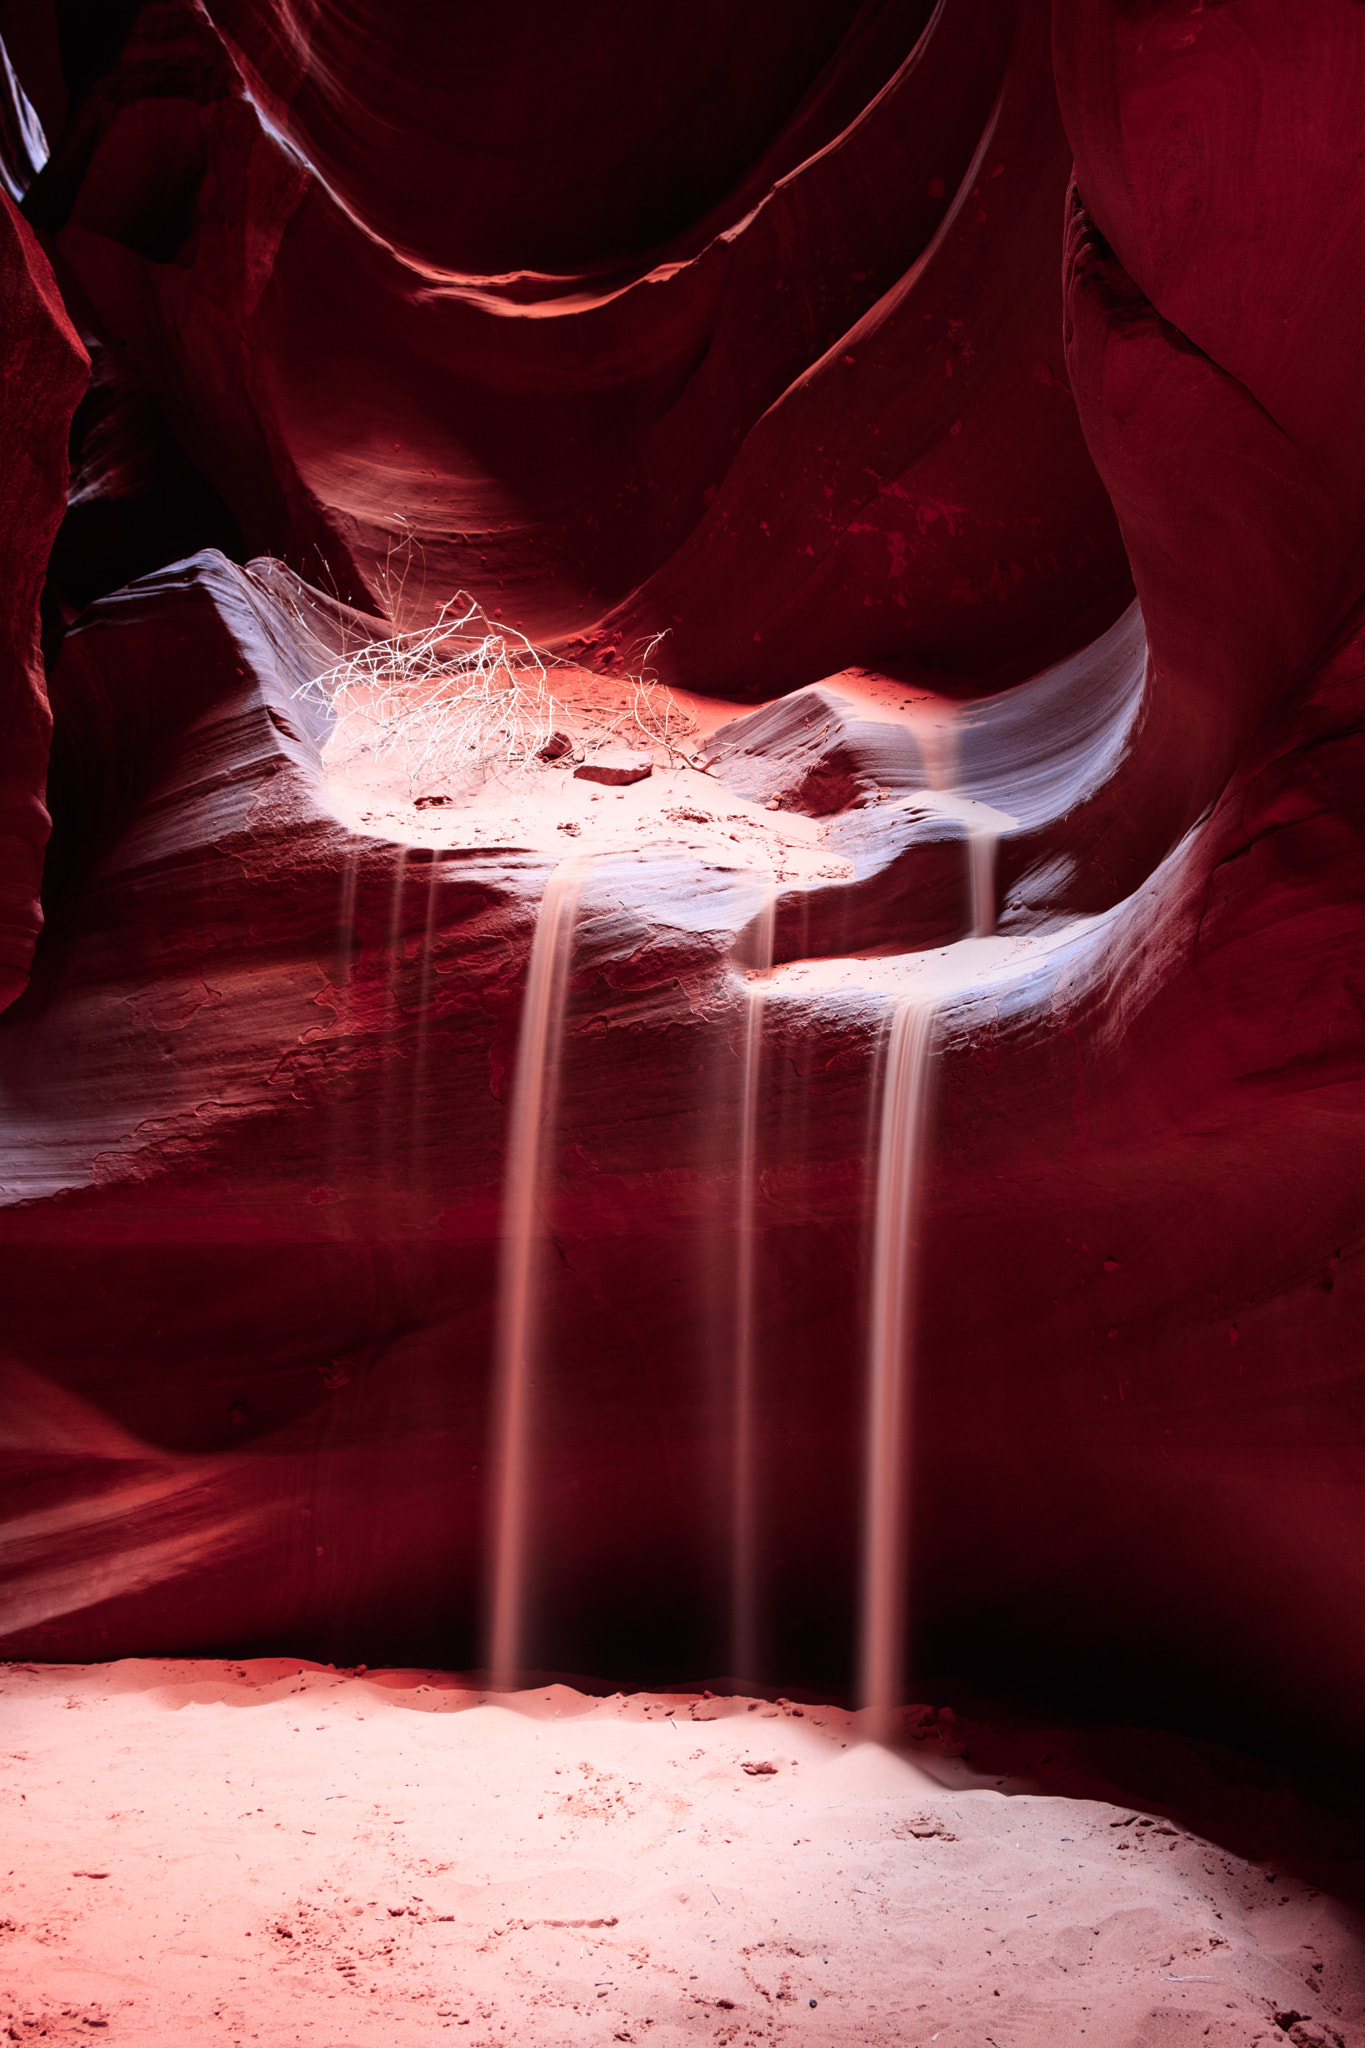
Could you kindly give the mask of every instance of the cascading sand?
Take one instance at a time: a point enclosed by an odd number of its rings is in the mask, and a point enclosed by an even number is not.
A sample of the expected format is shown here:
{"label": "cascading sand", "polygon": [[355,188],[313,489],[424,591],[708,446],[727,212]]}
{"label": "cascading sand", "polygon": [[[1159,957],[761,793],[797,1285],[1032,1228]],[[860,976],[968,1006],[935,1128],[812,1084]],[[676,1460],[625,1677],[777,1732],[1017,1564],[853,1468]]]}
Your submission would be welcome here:
{"label": "cascading sand", "polygon": [[578,901],[589,862],[571,858],[552,870],[540,907],[530,957],[511,1100],[495,1376],[495,1450],[488,1666],[498,1689],[511,1689],[524,1665],[527,1545],[527,1491],[531,1380],[541,1304],[540,1254],[545,1239],[539,1206],[557,1097],[563,1021]]}
{"label": "cascading sand", "polygon": [[886,1738],[900,1697],[906,1632],[906,1606],[909,1446],[913,1373],[917,1219],[920,1167],[936,1006],[929,996],[902,997],[891,1013],[884,1060],[877,1162],[866,1428],[859,1691],[873,1735]]}

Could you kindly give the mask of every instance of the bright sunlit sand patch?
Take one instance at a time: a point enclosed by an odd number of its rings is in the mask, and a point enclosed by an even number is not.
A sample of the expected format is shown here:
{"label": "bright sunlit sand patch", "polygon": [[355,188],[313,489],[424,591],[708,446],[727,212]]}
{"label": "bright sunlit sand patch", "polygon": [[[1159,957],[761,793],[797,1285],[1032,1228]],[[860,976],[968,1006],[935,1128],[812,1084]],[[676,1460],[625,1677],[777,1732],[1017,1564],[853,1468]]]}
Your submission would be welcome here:
{"label": "bright sunlit sand patch", "polygon": [[906,952],[891,946],[868,953],[792,961],[774,967],[769,978],[770,997],[806,997],[834,991],[863,991],[892,998],[912,996],[932,1001],[997,993],[1103,931],[1113,914],[1075,920],[1048,932],[1030,932],[964,939],[949,946]]}
{"label": "bright sunlit sand patch", "polygon": [[[635,673],[613,677],[552,661],[516,634],[493,628],[473,600],[457,599],[450,619],[425,631],[360,646],[308,685],[304,694],[329,708],[337,723],[324,750],[328,800],[339,819],[359,834],[421,846],[566,852],[619,853],[672,845],[720,866],[746,868],[792,884],[849,880],[854,864],[826,844],[832,822],[744,798],[707,775],[707,743],[719,727],[762,708],[665,687],[652,678],[646,648]],[[914,731],[937,784],[917,801],[976,830],[997,831],[1013,821],[950,790],[957,705],[868,672],[851,670],[828,685],[861,714]],[[651,774],[626,788],[606,789],[576,777],[576,769],[612,747],[628,749],[651,761]]]}
{"label": "bright sunlit sand patch", "polygon": [[[553,855],[628,853],[658,847],[677,848],[717,866],[767,874],[779,881],[845,880],[853,864],[825,846],[827,823],[792,812],[776,814],[718,784],[703,769],[705,741],[719,726],[753,708],[667,689],[639,677],[612,679],[574,668],[543,669],[537,662],[529,683],[517,684],[521,671],[500,678],[482,673],[460,687],[479,699],[462,713],[428,708],[440,684],[417,678],[409,685],[411,717],[394,713],[394,690],[359,673],[340,686],[330,671],[309,692],[332,704],[338,722],[323,752],[328,800],[336,816],[358,835],[431,848],[531,850]],[[649,759],[650,774],[624,788],[603,787],[574,773],[584,763],[617,748]],[[563,744],[563,751],[545,760],[540,750]],[[467,741],[461,716],[477,730]]]}
{"label": "bright sunlit sand patch", "polygon": [[1360,1999],[1360,1960],[1349,1913],[1312,1887],[1237,1858],[1178,1823],[1093,1799],[1042,1796],[947,1753],[920,1764],[860,1740],[857,1718],[835,1708],[688,1694],[591,1697],[556,1684],[493,1701],[463,1681],[430,1672],[347,1673],[278,1658],[248,1662],[131,1660],[107,1666],[6,1667],[0,1673],[3,1815],[0,2023],[10,2040],[93,2039],[149,2044],[521,2043],[778,2041],[1053,2048],[1060,2042],[1282,2042],[1272,2011],[1307,2013],[1330,2044]]}
{"label": "bright sunlit sand patch", "polygon": [[408,795],[404,768],[361,755],[335,760],[327,750],[328,800],[337,817],[358,834],[417,846],[531,850],[559,858],[575,853],[618,854],[669,847],[723,868],[764,873],[788,882],[847,880],[853,864],[825,847],[825,822],[793,813],[774,813],[729,791],[696,769],[655,763],[651,776],[624,789],[603,788],[575,777],[571,768],[535,765],[488,776],[476,790],[450,791],[450,803],[424,803]]}

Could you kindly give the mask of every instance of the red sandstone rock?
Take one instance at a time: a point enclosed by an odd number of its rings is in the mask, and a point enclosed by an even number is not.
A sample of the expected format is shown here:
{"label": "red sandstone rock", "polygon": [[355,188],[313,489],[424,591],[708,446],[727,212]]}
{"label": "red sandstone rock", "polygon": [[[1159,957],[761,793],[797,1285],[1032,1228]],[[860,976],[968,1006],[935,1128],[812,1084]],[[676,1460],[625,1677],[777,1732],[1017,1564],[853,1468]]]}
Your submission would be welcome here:
{"label": "red sandstone rock", "polygon": [[[165,673],[168,756],[65,917],[46,975],[0,1034],[0,1077],[24,1112],[7,1126],[2,1263],[12,1346],[10,1507],[48,1516],[43,1542],[5,1542],[9,1651],[52,1656],[285,1631],[327,1648],[471,1641],[487,1469],[485,1379],[496,1269],[498,1166],[523,964],[546,863],[510,852],[425,858],[329,822],[290,677],[322,659],[333,615],[276,572],[247,577],[214,561],[97,608],[69,639],[53,684],[63,725],[85,733],[118,674]],[[1221,1683],[1273,1698],[1282,1672],[1297,1707],[1351,1731],[1357,1653],[1331,1617],[1359,1596],[1347,1547],[1327,1560],[1312,1529],[1348,1525],[1362,1493],[1349,1449],[1314,1471],[1287,1446],[1334,1428],[1336,1347],[1355,1329],[1354,1174],[1341,1136],[1359,1113],[1360,1035],[1336,995],[1361,936],[1359,894],[1338,851],[1360,788],[1354,738],[1326,736],[1356,686],[1353,654],[1323,674],[1302,717],[1322,733],[1304,803],[1299,758],[1272,730],[1208,825],[1114,917],[1001,998],[967,994],[944,1015],[937,1135],[928,1171],[917,1500],[920,1622],[953,1632],[986,1615],[997,1639],[1110,1646],[1106,1615],[1199,1680],[1210,1604],[1232,1619],[1216,1636]],[[558,1241],[536,1544],[546,1650],[608,1657],[636,1602],[634,1656],[705,1655],[717,1526],[708,1481],[722,1455],[697,1262],[727,1228],[735,998],[726,959],[743,901],[725,881],[665,851],[601,869],[586,891],[563,1080]],[[856,1553],[860,1267],[856,1236],[879,1003],[794,989],[772,1001],[762,1106],[762,1404],[774,1654],[806,1664],[843,1657]],[[151,660],[153,630],[202,683],[176,712],[175,660]],[[1315,1196],[1285,1208],[1282,1165],[1291,1155]],[[1270,1409],[1267,1454],[1226,1451]],[[118,716],[89,773],[117,759]],[[1324,1521],[1298,1518],[1310,1484]]]}
{"label": "red sandstone rock", "polygon": [[652,760],[649,755],[614,749],[593,755],[573,770],[576,778],[615,787],[629,786],[647,778],[652,772]]}
{"label": "red sandstone rock", "polygon": [[0,346],[0,474],[5,478],[0,507],[0,733],[4,764],[0,771],[0,1008],[12,1001],[23,987],[42,918],[38,894],[49,821],[44,802],[50,720],[40,658],[38,605],[49,549],[64,507],[67,468],[65,436],[88,369],[88,361],[63,307],[47,261],[7,195],[0,193],[0,303],[5,311]]}
{"label": "red sandstone rock", "polygon": [[[786,59],[761,67],[747,175],[722,198],[640,246],[619,244],[623,190],[613,160],[632,129],[609,121],[574,143],[575,179],[529,194],[542,160],[537,137],[500,196],[505,225],[488,214],[477,122],[421,129],[418,109],[452,58],[424,9],[378,10],[373,27],[289,29],[263,5],[217,11],[253,92],[308,155],[305,164],[264,127],[202,15],[168,0],[141,14],[116,68],[94,88],[30,199],[102,322],[118,336],[248,539],[349,598],[427,611],[458,586],[542,642],[572,642],[606,668],[660,633],[659,672],[739,697],[767,696],[859,660],[897,659],[972,675],[1025,674],[1122,609],[1128,578],[1111,513],[1081,438],[1060,354],[1056,237],[1069,157],[1053,102],[1040,0],[941,9],[887,6],[849,32],[775,136],[763,95],[784,92],[838,17],[783,13]],[[487,117],[511,102],[528,56],[498,25],[485,30]],[[650,16],[662,81],[677,88],[705,40],[691,27],[681,70],[664,49],[672,18]],[[573,190],[579,257],[563,269],[541,245]],[[421,144],[396,152],[379,108],[398,96],[411,106]],[[360,203],[353,181],[383,135],[384,176]],[[308,37],[325,43],[328,85],[304,70]],[[697,121],[690,105],[660,142],[675,152]],[[471,212],[439,202],[448,190],[481,195]],[[344,125],[352,169],[333,168]]]}
{"label": "red sandstone rock", "polygon": [[[798,129],[806,154],[828,142],[882,83],[896,53],[913,42],[932,10],[925,0],[861,11],[856,0],[759,0],[738,12],[721,0],[665,0],[645,16],[618,1],[571,20],[550,0],[535,0],[512,21],[494,14],[462,21],[456,35],[439,0],[365,1],[344,15],[304,17],[264,0],[214,0],[208,11],[245,72],[257,102],[375,235],[416,261],[466,275],[591,273],[687,230],[751,179],[754,157],[770,155],[765,185],[791,163],[790,126]],[[396,130],[411,139],[401,155],[391,145]],[[838,72],[857,72],[854,89]]]}
{"label": "red sandstone rock", "polygon": [[50,644],[86,605],[163,565],[206,546],[216,546],[236,559],[242,556],[241,538],[229,514],[183,453],[145,387],[116,352],[87,335],[93,368],[90,387],[77,409],[71,432],[73,466],[66,512],[49,558],[44,624]]}
{"label": "red sandstone rock", "polygon": [[1128,801],[1149,814],[1152,850],[1170,844],[1218,798],[1267,711],[1299,696],[1316,667],[1350,632],[1365,586],[1359,551],[1365,423],[1359,378],[1342,311],[1363,287],[1337,252],[1365,229],[1365,199],[1342,169],[1361,143],[1358,16],[1341,0],[1314,6],[1312,35],[1261,0],[1233,14],[1177,1],[1128,16],[1067,3],[1056,12],[1057,72],[1077,166],[1067,225],[1067,363],[1088,439],[1123,528],[1152,652],[1138,783]]}
{"label": "red sandstone rock", "polygon": [[[943,1009],[922,1225],[912,1605],[923,1655],[1038,1676],[1171,1673],[1168,1713],[1197,1690],[1360,1743],[1365,1536],[1352,1374],[1362,1335],[1361,642],[1355,9],[1323,0],[1303,36],[1271,4],[1056,10],[1064,141],[1047,81],[1042,9],[1001,7],[874,11],[824,60],[807,13],[731,182],[640,244],[605,128],[578,167],[596,197],[539,210],[540,140],[487,213],[465,207],[458,128],[376,161],[391,112],[425,89],[389,13],[298,29],[246,0],[197,13],[166,0],[79,98],[31,207],[247,534],[353,599],[424,605],[462,581],[529,630],[625,670],[650,636],[681,679],[746,698],[792,691],[716,736],[712,784],[824,817],[852,873],[777,894],[775,957],[812,968],[768,993],[757,1134],[764,1605],[773,1666],[844,1678],[857,1587],[869,1121],[885,1002],[866,960],[843,987],[815,977],[823,957],[949,947],[970,921],[966,824],[924,798],[933,777],[916,732],[842,707],[851,671],[871,666],[959,704],[951,782],[999,815],[998,918],[1006,946],[1072,927],[1002,984],[961,987]],[[13,1654],[85,1657],[276,1639],[323,1654],[474,1659],[486,1566],[488,1392],[509,1081],[543,855],[355,838],[329,813],[300,683],[375,624],[274,565],[202,556],[102,599],[73,627],[54,669],[52,927],[34,984],[1,1027],[0,1281],[7,1310],[3,1644]],[[716,1396],[730,1311],[742,1037],[755,892],[675,843],[601,861],[586,887],[567,1017],[533,1540],[543,1661],[565,1667],[716,1668],[727,1412]],[[671,132],[651,192],[684,190],[687,152]],[[1121,530],[1143,610],[1127,613]]]}

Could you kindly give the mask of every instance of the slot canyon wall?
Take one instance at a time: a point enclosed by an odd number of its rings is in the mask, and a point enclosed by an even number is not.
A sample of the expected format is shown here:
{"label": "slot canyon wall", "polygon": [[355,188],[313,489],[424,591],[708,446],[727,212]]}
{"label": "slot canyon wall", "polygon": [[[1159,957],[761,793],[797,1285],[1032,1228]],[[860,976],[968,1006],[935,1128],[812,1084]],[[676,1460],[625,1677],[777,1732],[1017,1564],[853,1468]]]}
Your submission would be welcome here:
{"label": "slot canyon wall", "polygon": [[[943,949],[970,931],[969,834],[922,792],[930,771],[905,729],[846,713],[838,679],[887,679],[952,714],[960,790],[1002,814],[994,922],[1035,963],[997,988],[965,986],[941,1007],[918,1239],[912,1598],[916,1668],[1186,1719],[1209,1713],[1360,1749],[1365,1676],[1364,1330],[1365,16],[1350,0],[764,0],[449,11],[430,0],[5,2],[3,242],[3,776],[0,1067],[0,1655],[58,1659],[267,1646],[338,1660],[478,1663],[487,1568],[490,1384],[511,1073],[535,915],[554,857],[532,847],[434,848],[349,829],[327,799],[324,716],[299,692],[358,637],[430,622],[453,590],[594,676],[624,676],[649,641],[663,681],[736,707],[711,766],[715,787],[824,819],[848,877],[778,888],[775,957],[787,964]],[[632,1683],[725,1671],[727,1358],[750,882],[679,839],[596,861],[584,889],[562,1058],[532,1526],[537,1664]],[[847,1685],[856,1626],[871,1141],[885,1002],[818,974],[770,996],[756,1140],[764,1673],[774,1684]]]}

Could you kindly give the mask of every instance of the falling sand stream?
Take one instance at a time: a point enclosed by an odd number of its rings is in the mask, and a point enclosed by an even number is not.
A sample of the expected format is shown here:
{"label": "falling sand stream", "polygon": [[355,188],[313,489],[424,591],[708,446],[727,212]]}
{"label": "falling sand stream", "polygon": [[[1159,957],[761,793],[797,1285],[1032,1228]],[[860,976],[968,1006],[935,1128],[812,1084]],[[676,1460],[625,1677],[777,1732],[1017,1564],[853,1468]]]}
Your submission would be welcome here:
{"label": "falling sand stream", "polygon": [[[859,1694],[873,1736],[887,1739],[902,1695],[908,1623],[907,1600],[919,1214],[921,1162],[930,1092],[930,1064],[939,1000],[945,989],[901,997],[891,1010],[882,1064],[869,1329],[863,1511]],[[995,861],[1000,826],[1013,821],[964,799],[956,799],[966,814],[971,937],[986,939],[995,931]]]}
{"label": "falling sand stream", "polygon": [[[948,984],[935,974],[932,987],[895,999],[886,1030],[878,1124],[862,1509],[859,1691],[871,1735],[889,1736],[902,1695],[907,1618],[908,1549],[919,1180],[936,1012]],[[530,957],[511,1099],[496,1348],[488,1667],[493,1686],[511,1690],[526,1673],[530,1448],[546,1235],[542,1213],[558,1091],[565,1006],[578,904],[590,858],[576,855],[553,869],[540,906]],[[759,1280],[756,1256],[757,1161],[764,1016],[772,967],[776,888],[769,882],[750,932],[751,977],[744,1001],[740,1106],[734,1216],[734,1299],[730,1431],[730,1669],[737,1679],[761,1677],[760,1494],[755,1373]],[[970,804],[967,853],[972,937],[986,940],[994,929],[994,855],[1000,815]]]}
{"label": "falling sand stream", "polygon": [[[870,1734],[883,1741],[890,1735],[903,1693],[905,1647],[909,1630],[907,1600],[920,1205],[922,1157],[930,1098],[931,1058],[939,1004],[953,989],[976,978],[969,962],[978,949],[968,945],[957,974],[941,967],[921,991],[898,998],[890,1013],[882,1059],[869,1325],[863,1507],[859,1690]],[[988,941],[996,930],[996,854],[1000,830],[1016,821],[985,806],[944,793],[962,815],[966,830],[971,939]]]}
{"label": "falling sand stream", "polygon": [[530,957],[511,1098],[494,1385],[495,1417],[494,1478],[488,1667],[491,1682],[497,1689],[512,1690],[525,1666],[528,1477],[533,1363],[537,1344],[544,1239],[540,1205],[557,1097],[565,1004],[579,898],[589,861],[580,858],[563,861],[551,873],[539,910]]}
{"label": "falling sand stream", "polygon": [[[334,952],[331,967],[331,1000],[334,1014],[331,1056],[338,1075],[327,1134],[327,1181],[339,1192],[347,1186],[359,1147],[355,1083],[348,1073],[352,1063],[354,1038],[357,1028],[355,970],[360,951],[358,931],[358,902],[362,842],[353,840],[347,850],[340,879]],[[344,1203],[338,1213],[345,1216]]]}
{"label": "falling sand stream", "polygon": [[968,828],[968,853],[972,930],[972,937],[989,938],[995,931],[995,875],[999,828],[995,822],[984,823],[972,822]]}
{"label": "falling sand stream", "polygon": [[759,1676],[757,1555],[758,1513],[754,1415],[756,1291],[755,1228],[759,1083],[761,1075],[763,1011],[766,979],[772,968],[777,884],[767,881],[759,913],[752,927],[754,977],[749,984],[744,1006],[741,1107],[735,1217],[735,1318],[732,1399],[731,1541],[731,1610],[730,1671],[739,1678],[753,1680]]}
{"label": "falling sand stream", "polygon": [[905,1638],[911,1410],[920,1157],[937,1005],[931,996],[902,997],[891,1013],[885,1048],[877,1158],[865,1460],[859,1693],[873,1736],[885,1740],[901,1697]]}

